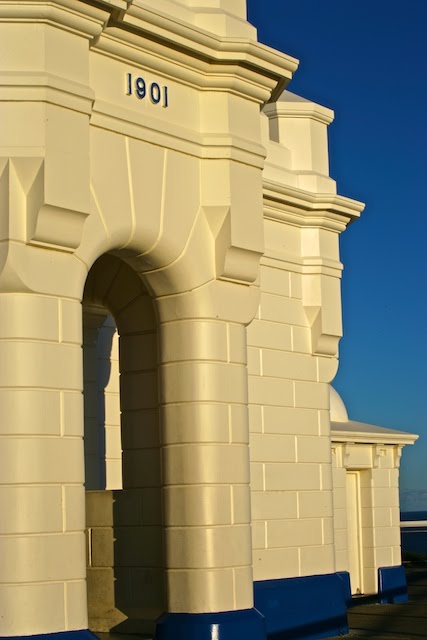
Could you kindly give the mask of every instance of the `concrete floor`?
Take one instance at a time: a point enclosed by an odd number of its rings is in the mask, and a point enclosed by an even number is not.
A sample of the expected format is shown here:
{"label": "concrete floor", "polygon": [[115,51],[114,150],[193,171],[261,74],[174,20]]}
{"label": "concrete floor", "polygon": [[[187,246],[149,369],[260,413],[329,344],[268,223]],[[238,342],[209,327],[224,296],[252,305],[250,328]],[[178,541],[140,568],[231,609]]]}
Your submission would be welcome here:
{"label": "concrete floor", "polygon": [[427,637],[427,563],[407,567],[407,574],[409,602],[400,604],[389,605],[371,604],[361,604],[349,610],[348,617],[350,629],[350,634],[344,637],[352,640],[358,638],[372,638],[376,640],[420,640]]}
{"label": "concrete floor", "polygon": [[[407,567],[407,575],[409,598],[409,602],[395,605],[366,604],[366,599],[360,598],[364,603],[356,606],[348,611],[350,634],[340,637],[350,640],[361,638],[371,638],[375,640],[416,640],[427,639],[427,562]],[[143,636],[108,633],[96,633],[100,640],[142,640]]]}

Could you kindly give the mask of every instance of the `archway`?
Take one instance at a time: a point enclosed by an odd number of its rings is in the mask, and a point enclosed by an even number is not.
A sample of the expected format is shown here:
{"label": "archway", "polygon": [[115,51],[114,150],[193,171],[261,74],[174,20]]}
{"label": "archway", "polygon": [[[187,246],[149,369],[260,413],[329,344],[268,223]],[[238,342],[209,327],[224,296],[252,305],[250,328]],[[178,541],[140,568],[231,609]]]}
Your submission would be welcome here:
{"label": "archway", "polygon": [[96,632],[116,630],[125,632],[152,633],[155,619],[166,609],[164,594],[158,384],[157,323],[153,303],[141,279],[124,261],[107,253],[95,262],[88,275],[83,298],[85,419],[85,445],[87,568],[89,629]]}

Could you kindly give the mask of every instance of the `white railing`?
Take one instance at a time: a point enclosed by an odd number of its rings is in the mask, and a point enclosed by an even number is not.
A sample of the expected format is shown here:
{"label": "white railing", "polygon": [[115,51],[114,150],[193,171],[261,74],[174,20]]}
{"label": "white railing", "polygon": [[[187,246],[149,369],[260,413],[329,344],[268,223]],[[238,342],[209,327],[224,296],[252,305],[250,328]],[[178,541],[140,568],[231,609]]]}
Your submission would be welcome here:
{"label": "white railing", "polygon": [[414,528],[427,527],[427,520],[422,520],[418,521],[401,521],[400,523],[400,527],[403,528]]}

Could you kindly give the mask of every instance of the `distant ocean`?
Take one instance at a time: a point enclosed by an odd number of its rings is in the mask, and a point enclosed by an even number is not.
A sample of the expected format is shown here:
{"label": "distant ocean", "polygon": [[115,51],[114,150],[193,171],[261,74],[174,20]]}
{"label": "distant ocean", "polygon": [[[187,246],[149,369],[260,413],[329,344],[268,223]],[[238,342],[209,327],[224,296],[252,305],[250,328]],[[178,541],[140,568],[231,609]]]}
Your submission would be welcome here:
{"label": "distant ocean", "polygon": [[401,512],[401,522],[410,521],[423,521],[423,524],[414,528],[405,528],[403,524],[401,528],[401,532],[402,552],[404,559],[417,559],[417,555],[421,559],[427,559],[427,511],[415,511],[411,512]]}

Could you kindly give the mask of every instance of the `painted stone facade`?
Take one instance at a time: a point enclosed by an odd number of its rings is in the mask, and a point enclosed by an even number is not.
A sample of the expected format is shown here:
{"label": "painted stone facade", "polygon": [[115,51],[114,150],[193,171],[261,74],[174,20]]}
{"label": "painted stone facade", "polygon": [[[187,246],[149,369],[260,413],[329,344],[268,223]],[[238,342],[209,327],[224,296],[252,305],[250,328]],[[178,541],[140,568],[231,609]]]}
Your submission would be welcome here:
{"label": "painted stone facade", "polygon": [[[282,626],[287,610],[275,619],[265,590],[271,586],[278,601],[286,600],[291,578],[293,594],[338,593],[340,625],[313,618],[310,632],[329,634],[346,628],[344,597],[337,586],[329,386],[337,370],[337,347],[341,332],[339,235],[360,213],[364,205],[339,195],[328,171],[327,130],[333,112],[284,90],[297,68],[297,60],[258,43],[243,0],[12,0],[0,2],[1,74],[1,135],[0,354],[1,504],[0,635],[13,637],[66,632],[88,636],[88,607],[92,625],[122,631],[154,631],[158,640],[181,637],[262,639]],[[85,474],[87,489],[109,489],[100,494],[88,492],[85,517]],[[306,619],[302,608],[293,624],[301,628]],[[383,561],[376,550],[374,569]]]}
{"label": "painted stone facade", "polygon": [[335,390],[331,389],[331,429],[334,507],[334,538],[336,570],[350,572],[352,594],[377,593],[379,588],[378,580],[381,567],[396,567],[401,565],[401,548],[399,490],[399,467],[403,446],[414,443],[418,436],[382,427],[349,420],[345,406]]}

